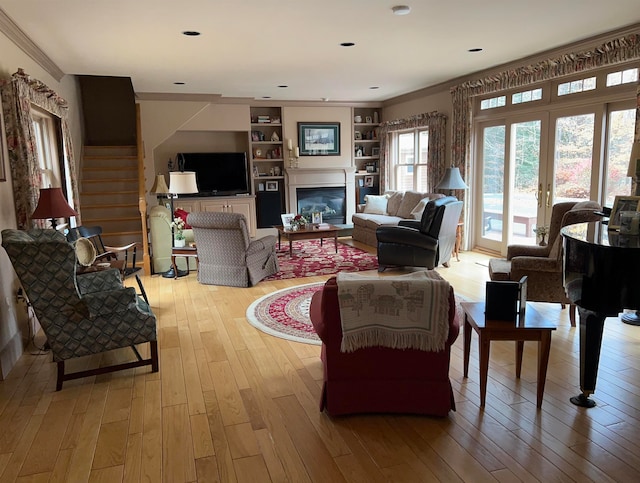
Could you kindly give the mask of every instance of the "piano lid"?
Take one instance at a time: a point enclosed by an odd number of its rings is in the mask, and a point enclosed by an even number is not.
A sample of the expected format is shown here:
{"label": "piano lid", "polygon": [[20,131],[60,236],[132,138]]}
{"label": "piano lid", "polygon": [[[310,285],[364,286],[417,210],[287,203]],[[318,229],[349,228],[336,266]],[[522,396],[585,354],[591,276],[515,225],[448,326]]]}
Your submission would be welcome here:
{"label": "piano lid", "polygon": [[563,268],[563,282],[568,298],[574,303],[582,307],[607,316],[615,316],[624,309],[640,309],[640,236],[620,235],[619,232],[609,231],[599,221],[566,226],[561,229],[564,247]]}

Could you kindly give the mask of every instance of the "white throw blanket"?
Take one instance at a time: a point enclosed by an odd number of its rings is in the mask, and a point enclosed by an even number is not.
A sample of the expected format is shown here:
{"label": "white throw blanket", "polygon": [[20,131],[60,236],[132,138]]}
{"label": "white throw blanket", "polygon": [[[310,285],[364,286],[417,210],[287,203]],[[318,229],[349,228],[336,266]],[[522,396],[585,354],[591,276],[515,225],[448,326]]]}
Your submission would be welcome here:
{"label": "white throw blanket", "polygon": [[399,276],[375,277],[354,273],[338,273],[337,278],[338,294],[343,334],[341,348],[341,352],[352,352],[360,348],[379,346],[401,349],[417,349],[427,351],[443,351],[448,336],[449,318],[449,302],[450,284],[434,271],[422,271]]}

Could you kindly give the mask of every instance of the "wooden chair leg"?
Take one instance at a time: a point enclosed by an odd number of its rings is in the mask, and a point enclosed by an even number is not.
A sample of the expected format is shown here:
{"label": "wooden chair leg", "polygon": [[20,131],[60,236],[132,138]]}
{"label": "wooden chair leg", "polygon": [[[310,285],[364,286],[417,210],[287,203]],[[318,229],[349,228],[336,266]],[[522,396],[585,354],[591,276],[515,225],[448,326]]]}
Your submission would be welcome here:
{"label": "wooden chair leg", "polygon": [[64,377],[64,371],[65,365],[64,361],[58,361],[57,364],[57,376],[56,387],[56,391],[60,391],[62,388]]}
{"label": "wooden chair leg", "polygon": [[569,309],[570,322],[572,327],[576,327],[576,305],[574,304],[570,304]]}

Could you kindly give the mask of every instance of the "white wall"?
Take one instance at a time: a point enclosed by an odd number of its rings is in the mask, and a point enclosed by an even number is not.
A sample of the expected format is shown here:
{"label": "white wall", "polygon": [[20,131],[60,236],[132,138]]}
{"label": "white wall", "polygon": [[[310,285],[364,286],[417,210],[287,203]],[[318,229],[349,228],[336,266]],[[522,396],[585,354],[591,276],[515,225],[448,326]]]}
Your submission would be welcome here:
{"label": "white wall", "polygon": [[[16,304],[15,295],[19,285],[12,267],[4,249],[0,249],[0,378],[4,379],[22,353],[27,342],[28,330],[24,306]],[[66,76],[59,82],[53,78],[0,32],[0,79],[6,79],[22,67],[27,74],[44,82],[69,102],[69,122],[72,130],[73,144],[76,160],[81,154],[81,128],[79,95],[74,76]],[[0,159],[4,166],[7,177],[7,182],[0,182],[0,229],[16,228],[16,224],[11,177],[5,151],[0,155]],[[4,146],[4,131],[2,133]]]}

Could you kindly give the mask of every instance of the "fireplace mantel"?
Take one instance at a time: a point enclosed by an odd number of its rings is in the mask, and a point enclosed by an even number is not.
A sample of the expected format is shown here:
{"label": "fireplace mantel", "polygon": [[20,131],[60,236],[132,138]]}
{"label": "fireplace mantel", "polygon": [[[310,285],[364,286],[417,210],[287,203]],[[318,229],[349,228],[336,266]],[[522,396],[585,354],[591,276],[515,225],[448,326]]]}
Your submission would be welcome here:
{"label": "fireplace mantel", "polygon": [[289,212],[295,211],[297,206],[296,191],[297,188],[319,187],[346,187],[346,223],[350,224],[353,213],[355,213],[356,200],[355,187],[355,167],[323,167],[321,168],[285,168],[285,182],[287,197],[287,205]]}

